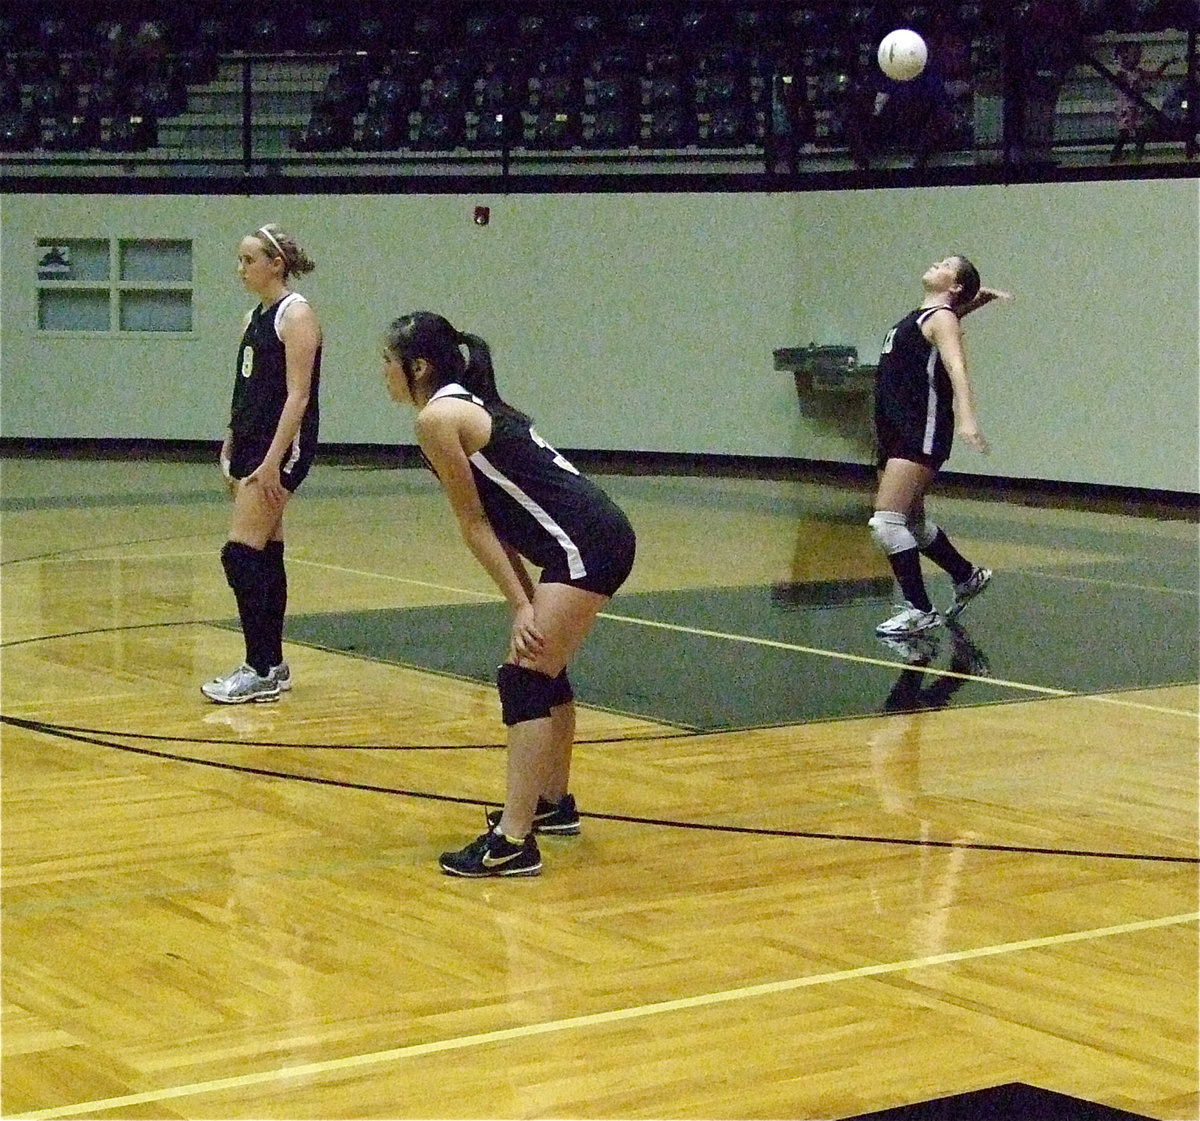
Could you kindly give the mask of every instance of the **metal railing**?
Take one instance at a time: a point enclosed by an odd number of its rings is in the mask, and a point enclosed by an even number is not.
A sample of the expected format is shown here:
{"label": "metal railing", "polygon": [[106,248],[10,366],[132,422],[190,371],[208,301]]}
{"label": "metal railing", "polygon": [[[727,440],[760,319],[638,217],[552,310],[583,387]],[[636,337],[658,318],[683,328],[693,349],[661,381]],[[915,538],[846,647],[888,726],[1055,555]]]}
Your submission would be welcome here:
{"label": "metal railing", "polygon": [[[954,169],[961,178],[1015,178],[1028,168],[1100,168],[1113,163],[1121,98],[1140,107],[1145,124],[1134,156],[1147,164],[1186,165],[1197,157],[1200,138],[1196,28],[1143,36],[1150,62],[1167,63],[1157,88],[1136,88],[1113,66],[1113,52],[1130,34],[1092,36],[1069,56],[1040,66],[980,39],[967,44],[966,77],[889,83],[874,69],[870,42],[838,55],[740,47],[728,55],[742,70],[729,73],[724,107],[696,77],[717,53],[700,51],[676,56],[681,93],[674,101],[650,99],[654,51],[624,61],[624,103],[600,103],[598,69],[570,75],[562,101],[548,100],[551,74],[539,59],[521,58],[520,75],[498,99],[486,89],[486,58],[452,70],[438,52],[227,53],[211,59],[211,70],[159,106],[126,102],[119,113],[99,105],[95,85],[77,81],[72,103],[42,111],[37,79],[27,77],[0,116],[0,180],[10,186],[36,180],[112,177],[197,181],[250,177],[398,181],[436,176],[508,181],[531,176],[586,176],[633,182],[652,176],[828,177],[874,170]],[[20,71],[21,60],[8,55],[9,70]],[[718,132],[716,115],[731,126]]]}

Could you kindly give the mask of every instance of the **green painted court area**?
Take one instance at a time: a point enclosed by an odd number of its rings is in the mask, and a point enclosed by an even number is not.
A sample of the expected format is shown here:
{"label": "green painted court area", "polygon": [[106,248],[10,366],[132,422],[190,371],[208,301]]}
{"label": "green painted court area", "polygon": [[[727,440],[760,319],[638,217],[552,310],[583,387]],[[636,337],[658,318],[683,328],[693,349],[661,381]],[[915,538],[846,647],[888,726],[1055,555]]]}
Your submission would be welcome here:
{"label": "green painted court area", "polygon": [[[803,722],[947,705],[980,705],[1044,698],[1047,690],[1088,693],[1195,681],[1199,654],[1197,597],[1165,589],[1017,572],[998,573],[993,585],[964,615],[962,628],[936,630],[929,667],[972,675],[968,680],[915,669],[873,637],[873,627],[892,611],[888,583],[877,581],[697,589],[616,596],[598,622],[571,670],[579,702],[699,731]],[[481,682],[491,682],[507,646],[509,612],[503,603],[301,615],[287,620],[286,640]]]}

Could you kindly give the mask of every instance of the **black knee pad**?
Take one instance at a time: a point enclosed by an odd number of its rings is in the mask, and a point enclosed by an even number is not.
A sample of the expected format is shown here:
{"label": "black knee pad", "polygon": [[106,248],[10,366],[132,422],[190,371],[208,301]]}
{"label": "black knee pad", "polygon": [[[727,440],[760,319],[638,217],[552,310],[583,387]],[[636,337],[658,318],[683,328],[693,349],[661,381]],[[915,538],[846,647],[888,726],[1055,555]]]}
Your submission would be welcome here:
{"label": "black knee pad", "polygon": [[497,685],[502,707],[502,717],[504,724],[508,726],[549,716],[551,708],[557,702],[553,699],[558,688],[556,680],[543,673],[508,663],[504,663],[497,669]]}

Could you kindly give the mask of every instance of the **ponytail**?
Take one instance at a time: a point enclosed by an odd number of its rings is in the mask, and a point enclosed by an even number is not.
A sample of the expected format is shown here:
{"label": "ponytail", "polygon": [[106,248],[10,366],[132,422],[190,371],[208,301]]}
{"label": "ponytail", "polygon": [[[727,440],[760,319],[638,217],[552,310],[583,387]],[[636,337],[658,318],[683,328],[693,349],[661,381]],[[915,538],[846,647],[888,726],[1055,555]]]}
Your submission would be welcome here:
{"label": "ponytail", "polygon": [[464,387],[489,404],[505,405],[499,394],[495,381],[495,377],[490,348],[484,339],[476,335],[463,332],[456,332],[457,345],[464,347],[468,353],[460,380]]}
{"label": "ponytail", "polygon": [[434,367],[434,390],[456,382],[490,406],[500,408],[528,420],[501,398],[496,385],[490,347],[481,336],[456,330],[444,317],[427,311],[417,311],[394,320],[389,329],[387,339],[388,348],[403,365],[418,358],[425,358]]}
{"label": "ponytail", "polygon": [[293,275],[303,275],[315,270],[315,263],[297,241],[295,237],[274,223],[269,223],[258,228],[253,235],[263,246],[268,255],[273,258],[281,258],[284,262],[284,280]]}
{"label": "ponytail", "polygon": [[960,287],[960,292],[953,302],[953,306],[958,307],[971,303],[978,294],[981,286],[980,275],[975,265],[967,258],[960,254],[954,255],[958,263],[956,279]]}

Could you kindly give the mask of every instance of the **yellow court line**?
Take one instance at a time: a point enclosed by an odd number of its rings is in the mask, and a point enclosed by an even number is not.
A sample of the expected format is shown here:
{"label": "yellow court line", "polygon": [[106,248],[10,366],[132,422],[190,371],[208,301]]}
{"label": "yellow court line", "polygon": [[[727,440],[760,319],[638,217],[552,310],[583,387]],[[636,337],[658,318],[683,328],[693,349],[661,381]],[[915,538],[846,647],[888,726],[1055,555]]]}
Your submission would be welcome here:
{"label": "yellow court line", "polygon": [[[757,637],[710,630],[605,612],[601,612],[597,617],[628,624],[806,654],[892,669],[905,668],[896,661]],[[1196,711],[1146,704],[1107,694],[1088,694],[989,676],[966,674],[924,665],[921,670],[927,674],[979,682],[1052,697],[1065,698],[1074,697],[1168,715],[1196,718]],[[503,595],[404,577],[295,558],[291,558],[290,563],[358,576],[390,581],[483,600],[503,602]]]}
{"label": "yellow court line", "polygon": [[[602,613],[600,617],[643,626],[809,654],[839,660],[879,666],[890,669],[905,668],[902,663],[843,652],[788,643],[764,638],[713,631],[633,617]],[[1128,700],[1109,694],[1090,694],[1037,685],[990,676],[966,674],[930,666],[919,666],[920,671],[928,674],[985,683],[1055,697],[1097,701],[1170,715],[1184,716],[1195,719],[1197,712],[1163,706],[1155,706]]]}
{"label": "yellow court line", "polygon": [[382,573],[345,567],[289,556],[288,563],[308,566],[351,575],[367,577],[413,585],[419,587],[457,594],[466,595],[482,599],[501,601],[505,598],[497,593],[463,588]]}
{"label": "yellow court line", "polygon": [[[721,632],[601,611],[599,618],[657,629],[802,653],[894,669],[902,665],[894,661],[789,643],[760,637]],[[495,601],[502,601],[504,597],[494,593],[482,592],[320,563],[302,560],[298,563],[350,574],[375,577]],[[1053,696],[1068,697],[1077,695],[1071,691],[1039,686],[991,677],[980,677],[932,667],[922,667],[924,671],[932,674],[980,681]]]}
{"label": "yellow court line", "polygon": [[[889,669],[906,668],[903,663],[867,656],[791,643],[754,636],[742,635],[601,612],[600,617],[636,625],[711,638],[815,655],[832,659],[884,667]],[[918,668],[930,674],[983,682],[1058,697],[1069,697],[1081,695],[1068,690],[1029,684],[993,677],[980,676],[939,669],[931,666],[907,667]]]}
{"label": "yellow court line", "polygon": [[1196,599],[1198,592],[1190,589],[1173,588],[1160,585],[1145,585],[1128,582],[1047,572],[1042,570],[1023,568],[1019,570],[1022,574],[1033,575],[1052,580],[1096,585],[1114,588],[1184,596]]}
{"label": "yellow court line", "polygon": [[838,983],[1125,934],[1141,932],[1200,920],[1200,913],[1187,913],[970,949],[795,978],[676,999],[385,1050],[257,1072],[19,1114],[9,1115],[9,1121],[36,1121],[95,1113],[117,1108],[190,1097],[301,1078],[308,1079],[445,1052],[466,1050],[488,1045],[779,994],[804,988]]}
{"label": "yellow court line", "polygon": [[[658,629],[772,648],[893,669],[903,665],[894,661],[790,643],[758,637],[709,630],[601,611],[599,618]],[[928,674],[974,681],[1060,698],[1075,697],[1174,716],[1197,717],[1197,712],[1163,706],[1154,706],[1105,694],[1087,694],[993,677],[967,674],[926,666],[921,669]],[[503,597],[497,594],[353,569],[311,561],[297,560],[301,564],[362,576],[374,577],[494,601],[502,601]]]}
{"label": "yellow court line", "polygon": [[1153,705],[1126,699],[1120,696],[1110,694],[1098,693],[1096,694],[1082,694],[1080,697],[1100,703],[1106,703],[1146,711],[1169,715],[1187,716],[1193,719],[1200,717],[1200,711]]}
{"label": "yellow court line", "polygon": [[[1196,598],[1200,592],[1191,589],[1175,588],[1163,585],[1147,585],[1131,582],[1058,573],[1038,569],[1020,568],[1019,573],[1056,581],[1098,585],[1111,588],[1141,591]],[[199,558],[212,559],[212,550],[196,551],[128,555],[124,556],[82,555],[29,558],[40,563],[77,563],[81,561],[113,560],[154,562],[162,560]],[[413,584],[418,586],[490,598],[490,594],[380,573],[317,562],[291,556],[289,562],[353,575]],[[96,547],[95,553],[126,547],[122,544]]]}

